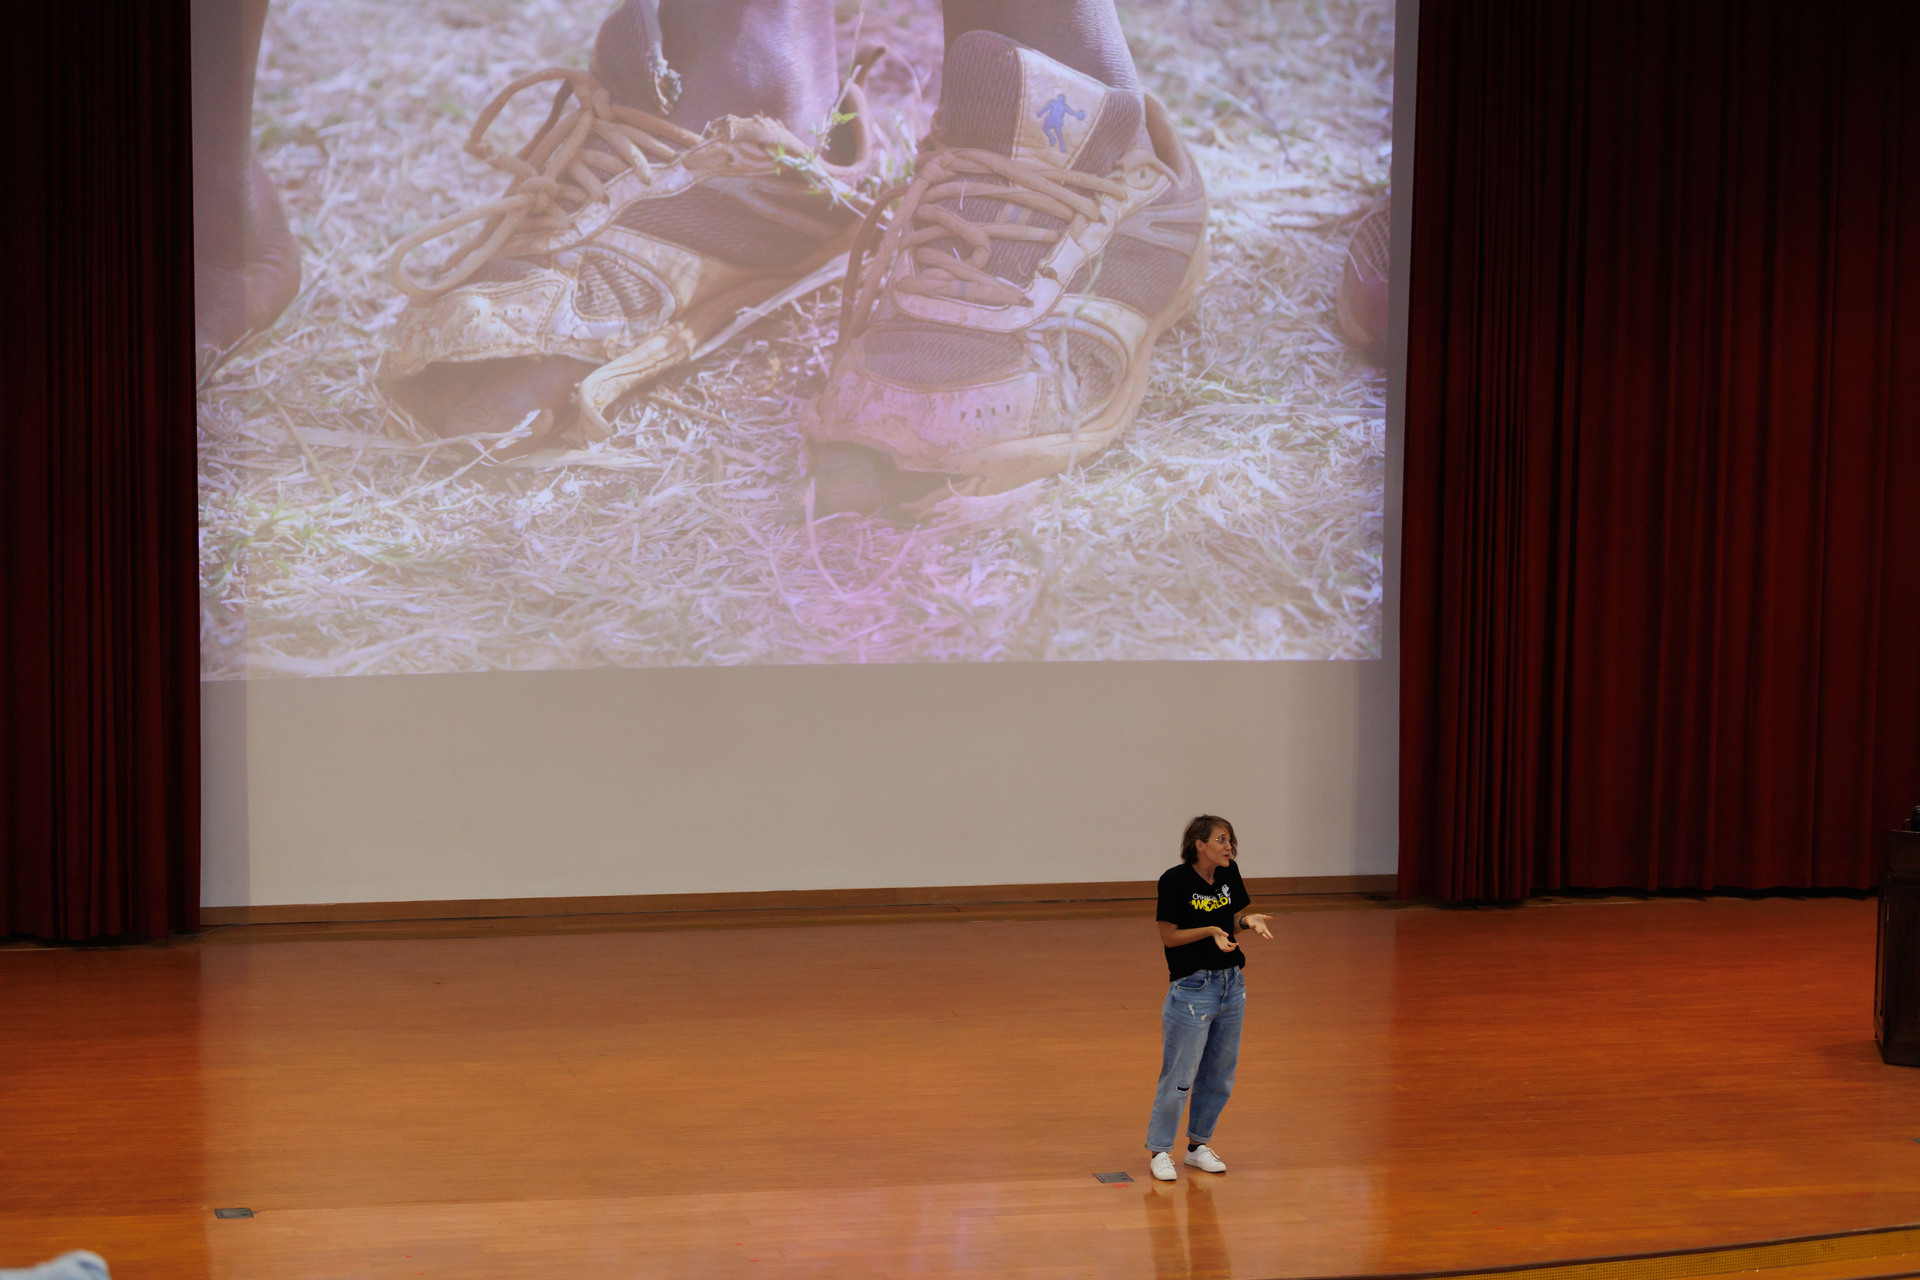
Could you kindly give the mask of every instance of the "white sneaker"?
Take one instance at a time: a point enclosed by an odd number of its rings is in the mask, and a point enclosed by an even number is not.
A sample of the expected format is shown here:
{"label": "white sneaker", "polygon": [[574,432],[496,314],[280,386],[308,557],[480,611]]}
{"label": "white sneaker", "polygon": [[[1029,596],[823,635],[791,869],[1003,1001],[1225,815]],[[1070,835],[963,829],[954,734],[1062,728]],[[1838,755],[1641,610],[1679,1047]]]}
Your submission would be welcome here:
{"label": "white sneaker", "polygon": [[1203,1144],[1187,1153],[1184,1160],[1187,1165],[1211,1173],[1225,1173],[1226,1166],[1208,1145]]}
{"label": "white sneaker", "polygon": [[1157,1152],[1152,1157],[1150,1163],[1150,1171],[1154,1179],[1161,1181],[1174,1181],[1178,1177],[1169,1152]]}

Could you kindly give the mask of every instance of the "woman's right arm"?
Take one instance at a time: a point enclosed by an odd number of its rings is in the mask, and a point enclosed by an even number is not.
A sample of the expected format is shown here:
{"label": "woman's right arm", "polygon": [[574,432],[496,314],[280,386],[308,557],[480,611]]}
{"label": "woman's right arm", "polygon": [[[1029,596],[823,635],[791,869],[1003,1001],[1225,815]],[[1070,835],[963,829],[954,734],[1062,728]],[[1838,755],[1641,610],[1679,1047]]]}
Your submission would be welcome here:
{"label": "woman's right arm", "polygon": [[1160,919],[1157,923],[1164,947],[1175,947],[1194,942],[1211,936],[1221,951],[1238,950],[1237,945],[1222,928],[1211,926],[1183,929],[1178,928],[1171,922]]}

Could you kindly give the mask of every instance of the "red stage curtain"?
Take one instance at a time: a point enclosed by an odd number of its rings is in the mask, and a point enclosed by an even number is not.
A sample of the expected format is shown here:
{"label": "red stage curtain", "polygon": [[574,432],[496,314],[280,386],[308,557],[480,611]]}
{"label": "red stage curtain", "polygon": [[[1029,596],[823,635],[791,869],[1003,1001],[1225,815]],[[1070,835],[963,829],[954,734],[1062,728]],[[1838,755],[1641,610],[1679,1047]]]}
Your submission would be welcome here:
{"label": "red stage curtain", "polygon": [[0,351],[4,351],[6,428],[0,456],[0,933],[73,940],[194,930],[198,922],[198,747],[196,474],[194,436],[187,33],[185,4],[23,6],[14,12],[0,70],[15,173],[0,208]]}
{"label": "red stage curtain", "polygon": [[1511,899],[1561,887],[1867,887],[1875,881],[1873,836],[1920,800],[1920,73],[1920,7],[1909,0],[1576,0],[1426,0],[1421,10],[1404,500],[1401,892],[1444,899]]}

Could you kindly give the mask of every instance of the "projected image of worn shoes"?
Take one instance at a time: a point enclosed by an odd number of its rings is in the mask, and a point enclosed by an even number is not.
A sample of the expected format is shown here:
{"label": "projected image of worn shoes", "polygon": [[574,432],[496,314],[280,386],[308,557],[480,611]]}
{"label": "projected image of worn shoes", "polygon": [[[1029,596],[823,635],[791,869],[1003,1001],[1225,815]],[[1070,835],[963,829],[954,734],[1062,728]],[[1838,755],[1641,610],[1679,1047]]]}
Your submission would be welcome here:
{"label": "projected image of worn shoes", "polygon": [[802,416],[817,511],[868,511],[935,500],[949,491],[971,494],[1000,492],[1096,458],[1132,423],[1146,389],[1153,343],[1188,311],[1203,283],[1206,260],[1206,200],[1202,180],[1162,106],[1150,96],[1116,90],[995,33],[972,30],[947,50],[940,112],[910,184],[884,196],[853,250],[828,385]]}
{"label": "projected image of worn shoes", "polygon": [[[770,117],[720,116],[696,134],[651,112],[621,104],[591,72],[556,68],[518,78],[489,103],[472,129],[466,150],[511,177],[501,198],[417,231],[397,245],[388,261],[390,282],[409,297],[383,361],[381,384],[416,420],[438,434],[499,435],[502,454],[606,438],[615,403],[647,381],[696,357],[759,309],[809,292],[835,279],[868,205],[859,188],[874,167],[864,95],[855,77],[818,148]],[[517,94],[530,91],[555,93],[545,124],[518,152],[504,152],[488,138],[492,125]],[[417,262],[429,245],[466,237],[432,269]]]}

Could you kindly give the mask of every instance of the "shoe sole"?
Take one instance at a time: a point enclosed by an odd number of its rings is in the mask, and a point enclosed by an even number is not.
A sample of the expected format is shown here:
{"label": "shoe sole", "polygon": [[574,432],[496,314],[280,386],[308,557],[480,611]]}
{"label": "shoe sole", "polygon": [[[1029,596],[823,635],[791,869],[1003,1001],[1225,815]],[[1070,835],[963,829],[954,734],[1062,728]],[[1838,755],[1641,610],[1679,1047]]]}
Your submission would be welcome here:
{"label": "shoe sole", "polygon": [[602,439],[611,434],[610,418],[621,401],[671,369],[693,362],[722,347],[747,328],[785,304],[812,293],[844,276],[852,232],[842,240],[836,240],[799,273],[756,277],[714,295],[672,319],[629,352],[605,364],[583,378],[576,396],[588,432]]}

